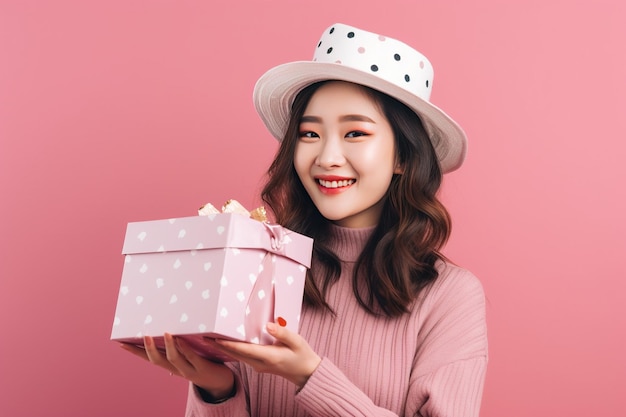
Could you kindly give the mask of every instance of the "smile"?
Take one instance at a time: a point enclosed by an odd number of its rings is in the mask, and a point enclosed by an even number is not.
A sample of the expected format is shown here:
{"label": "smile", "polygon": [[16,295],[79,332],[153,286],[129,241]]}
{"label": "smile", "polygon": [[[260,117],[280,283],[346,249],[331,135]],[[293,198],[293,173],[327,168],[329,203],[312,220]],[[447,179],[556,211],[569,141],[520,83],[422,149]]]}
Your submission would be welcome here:
{"label": "smile", "polygon": [[353,179],[347,180],[332,181],[328,181],[321,179],[317,179],[318,184],[326,188],[340,188],[349,186],[356,182],[357,181]]}

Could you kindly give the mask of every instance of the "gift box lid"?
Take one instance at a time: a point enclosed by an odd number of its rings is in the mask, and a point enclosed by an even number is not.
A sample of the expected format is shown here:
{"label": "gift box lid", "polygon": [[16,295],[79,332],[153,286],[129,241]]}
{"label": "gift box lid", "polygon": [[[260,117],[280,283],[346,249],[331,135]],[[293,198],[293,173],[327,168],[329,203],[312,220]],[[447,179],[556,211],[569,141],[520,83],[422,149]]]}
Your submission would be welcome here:
{"label": "gift box lid", "polygon": [[310,267],[313,242],[312,238],[299,234],[276,224],[271,224],[255,220],[236,213],[223,213],[204,216],[196,216],[159,220],[132,222],[128,223],[122,253],[126,255],[131,254],[224,248],[255,249],[263,249],[269,252],[289,258],[305,266]]}

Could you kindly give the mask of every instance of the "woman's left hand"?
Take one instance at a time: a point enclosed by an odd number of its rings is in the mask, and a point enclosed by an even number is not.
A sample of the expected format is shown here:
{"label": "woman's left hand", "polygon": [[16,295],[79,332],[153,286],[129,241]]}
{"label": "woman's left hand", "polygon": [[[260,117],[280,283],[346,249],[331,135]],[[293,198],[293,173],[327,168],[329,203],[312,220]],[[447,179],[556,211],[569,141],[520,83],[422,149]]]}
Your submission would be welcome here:
{"label": "woman's left hand", "polygon": [[266,327],[269,334],[277,340],[271,345],[263,345],[219,339],[205,339],[211,346],[225,353],[234,359],[246,363],[258,372],[275,374],[281,376],[295,384],[299,389],[303,386],[322,360],[301,336],[275,323],[268,323]]}

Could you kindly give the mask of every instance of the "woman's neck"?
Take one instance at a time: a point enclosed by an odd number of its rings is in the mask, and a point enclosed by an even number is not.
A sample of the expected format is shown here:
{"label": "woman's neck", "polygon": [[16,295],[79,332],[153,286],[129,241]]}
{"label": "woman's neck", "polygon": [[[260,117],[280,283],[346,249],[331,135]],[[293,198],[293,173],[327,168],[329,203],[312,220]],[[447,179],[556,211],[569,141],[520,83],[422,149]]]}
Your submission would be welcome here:
{"label": "woman's neck", "polygon": [[345,262],[356,262],[367,242],[376,227],[374,226],[363,228],[350,228],[338,226],[332,223],[330,229],[331,240],[329,246],[340,259]]}

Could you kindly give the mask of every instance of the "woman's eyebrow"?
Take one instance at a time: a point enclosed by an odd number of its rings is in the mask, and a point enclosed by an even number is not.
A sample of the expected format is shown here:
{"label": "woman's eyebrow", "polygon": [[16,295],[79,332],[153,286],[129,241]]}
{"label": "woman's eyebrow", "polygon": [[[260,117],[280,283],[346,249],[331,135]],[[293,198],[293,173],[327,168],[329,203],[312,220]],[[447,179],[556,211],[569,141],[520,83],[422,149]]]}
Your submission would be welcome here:
{"label": "woman's eyebrow", "polygon": [[[354,114],[350,114],[339,117],[339,121],[341,122],[354,121],[358,121],[371,123],[375,124],[375,121],[368,117],[364,115]],[[322,123],[322,118],[320,117],[308,115],[303,115],[299,123]]]}
{"label": "woman's eyebrow", "polygon": [[376,123],[372,119],[364,115],[354,114],[351,114],[347,115],[341,116],[339,120],[343,122],[344,121],[359,121],[371,123]]}
{"label": "woman's eyebrow", "polygon": [[322,119],[319,117],[315,116],[311,116],[303,115],[300,120],[300,123],[322,123]]}

